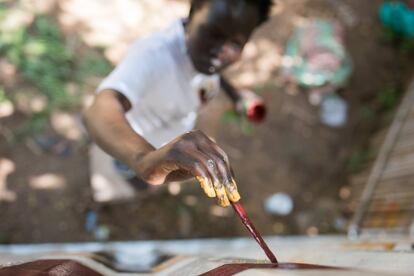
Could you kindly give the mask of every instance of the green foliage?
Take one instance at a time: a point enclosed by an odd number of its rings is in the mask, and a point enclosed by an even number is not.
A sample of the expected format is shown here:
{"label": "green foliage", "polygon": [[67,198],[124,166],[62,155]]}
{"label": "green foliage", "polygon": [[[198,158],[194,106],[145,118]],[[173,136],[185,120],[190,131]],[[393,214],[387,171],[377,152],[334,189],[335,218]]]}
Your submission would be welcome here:
{"label": "green foliage", "polygon": [[402,95],[401,90],[398,89],[392,86],[389,86],[378,92],[376,96],[371,103],[364,106],[360,109],[359,113],[361,117],[365,120],[372,122],[376,121],[379,118],[380,114],[388,113],[394,110],[399,103]]}
{"label": "green foliage", "polygon": [[348,169],[352,172],[356,172],[360,171],[364,164],[373,158],[374,154],[373,152],[368,150],[362,149],[363,150],[358,150],[354,152],[351,156],[348,161]]}
{"label": "green foliage", "polygon": [[7,102],[9,101],[9,99],[6,95],[4,90],[1,86],[0,88],[0,103]]}
{"label": "green foliage", "polygon": [[50,109],[49,111],[48,109],[41,112],[37,112],[32,115],[29,122],[25,124],[21,127],[14,131],[12,139],[12,140],[8,141],[12,143],[17,143],[21,142],[25,138],[35,133],[38,133],[44,130],[44,128],[48,121],[50,114]]}
{"label": "green foliage", "polygon": [[64,83],[70,80],[70,78],[75,69],[73,65],[73,54],[66,48],[64,44],[58,28],[50,19],[44,16],[39,16],[34,21],[32,25],[28,28],[20,28],[16,31],[3,33],[0,39],[1,45],[0,51],[7,57],[9,61],[15,65],[26,81],[28,81],[46,95],[51,109],[64,107],[68,103],[75,102],[65,92],[64,87]]}
{"label": "green foliage", "polygon": [[[91,53],[88,55],[83,59],[82,60],[79,65],[79,71],[77,72],[81,72],[81,75],[85,73],[100,76],[104,76],[108,74],[109,74],[112,69],[111,65],[109,63],[106,59],[104,59],[99,55],[95,53]],[[83,76],[79,76],[80,79]]]}
{"label": "green foliage", "polygon": [[366,120],[371,122],[377,119],[377,114],[375,110],[371,107],[367,105],[368,106],[363,106],[360,111],[360,114],[362,118]]}
{"label": "green foliage", "polygon": [[[398,89],[396,85],[389,85],[377,93],[376,96],[371,103],[364,106],[358,111],[362,119],[367,120],[371,124],[377,127],[383,127],[384,124],[388,125],[393,116],[397,106],[399,104],[402,94],[402,90]],[[349,159],[347,166],[349,171],[354,172],[360,171],[365,164],[369,161],[374,158],[376,154],[371,150],[364,148],[355,150]]]}
{"label": "green foliage", "polygon": [[398,34],[388,29],[384,29],[384,31],[383,31],[380,39],[385,43],[392,45],[395,49],[399,50],[403,53],[406,54],[410,54],[414,52],[414,39],[412,38],[406,38],[402,37]]}
{"label": "green foliage", "polygon": [[401,49],[404,53],[409,54],[413,53],[414,51],[414,39],[410,39],[412,40],[407,40],[403,41],[402,46],[401,44]]}
{"label": "green foliage", "polygon": [[377,102],[379,108],[385,111],[388,111],[393,109],[398,103],[402,92],[393,87],[388,87],[378,93],[376,98],[376,102]]}
{"label": "green foliage", "polygon": [[[69,93],[65,89],[66,83],[75,83],[79,84],[78,90],[80,90],[80,85],[85,79],[91,76],[102,76],[107,74],[111,70],[111,66],[99,53],[92,51],[88,51],[85,57],[74,53],[72,49],[65,44],[65,40],[57,25],[54,21],[52,17],[44,15],[37,15],[29,27],[20,27],[11,31],[4,31],[0,33],[0,55],[5,56],[11,63],[15,65],[19,73],[28,84],[34,87],[47,97],[48,104],[47,109],[40,114],[34,114],[30,122],[36,130],[42,124],[46,122],[48,117],[53,110],[65,108],[70,108],[76,106],[79,102],[80,91],[76,93]],[[4,4],[0,3],[0,22],[8,10]]]}
{"label": "green foliage", "polygon": [[254,131],[254,127],[252,123],[248,121],[246,117],[238,115],[234,110],[229,110],[225,112],[224,112],[221,119],[222,122],[228,124],[235,124],[239,126],[241,130],[244,135],[249,136],[253,135]]}

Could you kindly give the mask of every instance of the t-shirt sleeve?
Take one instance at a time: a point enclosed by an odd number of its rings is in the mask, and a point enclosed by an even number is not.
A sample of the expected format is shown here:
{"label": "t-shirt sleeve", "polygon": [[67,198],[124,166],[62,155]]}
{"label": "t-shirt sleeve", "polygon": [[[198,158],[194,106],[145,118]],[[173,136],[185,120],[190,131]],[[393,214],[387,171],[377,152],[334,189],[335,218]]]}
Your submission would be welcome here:
{"label": "t-shirt sleeve", "polygon": [[124,59],[116,67],[102,82],[97,89],[97,93],[107,89],[111,89],[121,93],[130,101],[132,106],[135,106],[139,101],[152,87],[158,75],[157,66],[163,66],[159,64],[164,58],[160,56],[163,52],[158,45],[145,40],[143,41],[137,41],[132,45]]}

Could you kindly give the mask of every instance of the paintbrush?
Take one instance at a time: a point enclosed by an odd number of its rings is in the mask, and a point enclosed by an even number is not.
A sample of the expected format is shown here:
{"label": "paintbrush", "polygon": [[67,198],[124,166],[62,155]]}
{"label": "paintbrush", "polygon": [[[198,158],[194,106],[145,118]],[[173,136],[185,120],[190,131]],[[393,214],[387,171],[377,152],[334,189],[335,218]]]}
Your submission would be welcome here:
{"label": "paintbrush", "polygon": [[277,264],[278,262],[275,256],[271,250],[269,248],[258,231],[255,228],[253,224],[250,219],[249,219],[245,210],[239,200],[239,202],[235,203],[231,203],[232,206],[235,211],[240,218],[242,222],[253,237],[263,250],[266,255],[271,262],[272,263]]}

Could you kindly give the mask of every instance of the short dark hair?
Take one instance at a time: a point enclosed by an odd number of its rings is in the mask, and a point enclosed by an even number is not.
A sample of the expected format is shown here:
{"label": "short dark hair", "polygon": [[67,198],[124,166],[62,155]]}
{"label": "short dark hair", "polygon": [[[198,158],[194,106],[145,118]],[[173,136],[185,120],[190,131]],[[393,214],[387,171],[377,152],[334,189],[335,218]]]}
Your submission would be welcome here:
{"label": "short dark hair", "polygon": [[[265,22],[269,17],[271,8],[273,4],[273,0],[236,0],[238,1],[242,1],[253,4],[254,5],[258,7],[259,13],[260,19],[259,17],[260,23],[261,23]],[[211,1],[213,0],[191,0],[191,5],[189,17],[193,14],[193,12],[202,7],[204,3],[206,3]]]}

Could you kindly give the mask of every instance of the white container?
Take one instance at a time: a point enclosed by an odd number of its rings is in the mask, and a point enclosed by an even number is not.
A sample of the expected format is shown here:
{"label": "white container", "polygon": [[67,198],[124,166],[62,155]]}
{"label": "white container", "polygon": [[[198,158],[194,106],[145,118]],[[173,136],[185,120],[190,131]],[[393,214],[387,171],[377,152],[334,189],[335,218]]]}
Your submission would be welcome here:
{"label": "white container", "polygon": [[328,126],[333,127],[340,127],[346,124],[347,118],[347,109],[348,109],[346,101],[340,97],[334,94],[330,94],[332,95],[325,96],[322,100],[320,114],[320,118],[322,123]]}
{"label": "white container", "polygon": [[264,208],[267,213],[274,215],[285,216],[291,213],[293,209],[293,201],[289,195],[285,193],[276,193],[266,199],[264,203]]}

